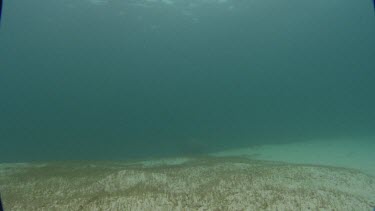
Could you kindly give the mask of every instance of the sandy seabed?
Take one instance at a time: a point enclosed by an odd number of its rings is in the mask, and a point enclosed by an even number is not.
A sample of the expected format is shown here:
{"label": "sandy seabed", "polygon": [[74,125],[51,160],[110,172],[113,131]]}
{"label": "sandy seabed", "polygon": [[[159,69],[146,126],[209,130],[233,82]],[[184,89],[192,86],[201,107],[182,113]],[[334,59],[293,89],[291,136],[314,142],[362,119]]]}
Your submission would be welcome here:
{"label": "sandy seabed", "polygon": [[144,161],[104,162],[72,162],[5,164],[0,164],[0,184],[5,210],[160,210],[164,211],[173,210],[320,210],[372,210],[375,205],[375,177],[352,169],[325,166],[293,164],[280,162],[254,160],[240,157],[194,157],[190,158],[173,158]]}

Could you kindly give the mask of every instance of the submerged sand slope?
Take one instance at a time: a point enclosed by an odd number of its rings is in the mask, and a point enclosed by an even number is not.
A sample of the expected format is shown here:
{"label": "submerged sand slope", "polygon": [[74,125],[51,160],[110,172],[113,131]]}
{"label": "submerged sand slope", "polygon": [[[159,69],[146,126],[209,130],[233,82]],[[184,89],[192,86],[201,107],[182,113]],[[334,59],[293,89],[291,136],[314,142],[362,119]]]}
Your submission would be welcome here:
{"label": "submerged sand slope", "polygon": [[257,161],[240,158],[227,157],[229,158],[203,158],[187,159],[183,162],[152,162],[148,166],[143,162],[134,163],[124,162],[89,163],[58,163],[13,165],[0,165],[0,185],[6,210],[179,210],[299,210],[317,209],[354,210],[371,210],[375,205],[375,178],[357,171],[341,168],[335,168],[320,166],[294,165],[283,163]]}
{"label": "submerged sand slope", "polygon": [[334,166],[361,170],[365,173],[375,176],[375,156],[374,152],[375,146],[375,137],[369,137],[365,138],[341,138],[329,140],[311,140],[309,141],[280,144],[260,145],[247,148],[241,148],[212,153],[215,156],[242,156],[260,160],[275,161],[301,164],[324,165]]}

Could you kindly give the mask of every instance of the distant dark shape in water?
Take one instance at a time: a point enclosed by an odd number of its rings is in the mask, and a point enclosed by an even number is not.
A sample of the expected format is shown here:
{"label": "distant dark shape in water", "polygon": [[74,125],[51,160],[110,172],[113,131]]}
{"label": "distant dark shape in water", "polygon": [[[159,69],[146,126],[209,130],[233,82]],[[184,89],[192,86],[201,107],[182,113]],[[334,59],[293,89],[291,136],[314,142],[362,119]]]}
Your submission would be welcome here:
{"label": "distant dark shape in water", "polygon": [[[3,0],[0,0],[0,22],[1,24],[2,10],[3,4]],[[0,209],[0,211],[1,211],[1,210]]]}
{"label": "distant dark shape in water", "polygon": [[200,155],[209,152],[209,145],[205,142],[201,140],[193,138],[178,143],[178,152],[185,156],[189,156]]}

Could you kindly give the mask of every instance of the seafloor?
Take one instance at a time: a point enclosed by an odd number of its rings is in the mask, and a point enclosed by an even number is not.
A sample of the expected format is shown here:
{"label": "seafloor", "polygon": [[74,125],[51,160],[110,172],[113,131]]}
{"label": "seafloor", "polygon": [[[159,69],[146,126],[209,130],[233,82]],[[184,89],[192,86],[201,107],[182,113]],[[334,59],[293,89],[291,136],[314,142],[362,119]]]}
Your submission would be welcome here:
{"label": "seafloor", "polygon": [[189,157],[146,161],[102,162],[72,162],[5,164],[0,165],[0,184],[5,210],[156,210],[279,210],[372,210],[375,205],[375,177],[357,170],[317,165],[306,165],[267,161],[261,161],[240,157]]}

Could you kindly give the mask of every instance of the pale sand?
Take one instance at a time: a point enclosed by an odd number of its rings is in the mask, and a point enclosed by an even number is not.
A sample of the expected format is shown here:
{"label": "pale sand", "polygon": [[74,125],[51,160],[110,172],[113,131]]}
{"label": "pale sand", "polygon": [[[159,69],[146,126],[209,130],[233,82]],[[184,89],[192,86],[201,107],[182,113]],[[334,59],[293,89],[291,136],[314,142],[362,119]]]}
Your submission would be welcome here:
{"label": "pale sand", "polygon": [[357,169],[371,175],[375,176],[375,137],[371,137],[369,138],[360,138],[356,139],[348,138],[344,138],[333,140],[313,140],[306,142],[299,142],[286,144],[272,145],[264,145],[246,148],[235,149],[214,153],[211,155],[218,156],[242,156],[261,160],[274,161],[278,161],[292,163],[304,164],[325,165],[341,167]]}
{"label": "pale sand", "polygon": [[13,164],[0,165],[0,183],[5,210],[136,210],[160,210],[164,211],[173,210],[324,210],[372,210],[375,205],[375,177],[350,169],[308,165],[300,165],[275,162],[259,161],[236,157],[209,157],[199,158],[195,157],[134,162],[77,162],[11,165]]}

